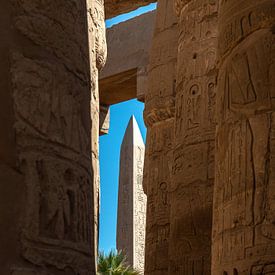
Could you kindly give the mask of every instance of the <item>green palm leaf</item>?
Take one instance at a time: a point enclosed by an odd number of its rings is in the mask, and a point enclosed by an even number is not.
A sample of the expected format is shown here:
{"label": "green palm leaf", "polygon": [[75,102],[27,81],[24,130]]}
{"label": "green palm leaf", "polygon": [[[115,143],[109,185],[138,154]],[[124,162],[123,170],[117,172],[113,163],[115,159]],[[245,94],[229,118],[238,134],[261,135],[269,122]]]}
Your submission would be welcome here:
{"label": "green palm leaf", "polygon": [[142,274],[138,271],[127,265],[126,260],[126,258],[121,251],[118,252],[112,251],[107,255],[106,256],[104,252],[100,252],[98,256],[98,275],[139,275]]}

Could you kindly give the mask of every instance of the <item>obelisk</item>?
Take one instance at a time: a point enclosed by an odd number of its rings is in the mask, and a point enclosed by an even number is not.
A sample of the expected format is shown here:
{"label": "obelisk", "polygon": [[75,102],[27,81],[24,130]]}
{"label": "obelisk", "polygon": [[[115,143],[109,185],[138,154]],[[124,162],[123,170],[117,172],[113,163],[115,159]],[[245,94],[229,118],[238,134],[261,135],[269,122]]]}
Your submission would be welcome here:
{"label": "obelisk", "polygon": [[118,199],[117,237],[117,249],[123,251],[127,258],[127,263],[142,272],[144,271],[144,260],[145,238],[146,205],[146,196],[144,193],[142,183],[145,146],[138,125],[134,116],[132,116],[128,124],[121,147],[120,156],[119,194]]}

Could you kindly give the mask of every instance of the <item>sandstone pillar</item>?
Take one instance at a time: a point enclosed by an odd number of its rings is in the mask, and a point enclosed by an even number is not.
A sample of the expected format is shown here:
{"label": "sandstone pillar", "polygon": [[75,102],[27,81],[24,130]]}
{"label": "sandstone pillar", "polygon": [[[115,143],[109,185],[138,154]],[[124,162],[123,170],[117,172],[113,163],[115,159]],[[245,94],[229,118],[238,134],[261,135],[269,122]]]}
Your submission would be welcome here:
{"label": "sandstone pillar", "polygon": [[146,195],[144,194],[142,185],[145,147],[137,122],[133,116],[130,120],[125,133],[121,147],[120,160],[119,190],[118,203],[117,235],[117,249],[122,251],[126,255],[128,264],[143,273],[144,269],[145,232],[146,212]]}
{"label": "sandstone pillar", "polygon": [[103,67],[106,61],[107,49],[105,31],[104,0],[86,0],[87,4],[88,16],[89,40],[90,64],[91,70],[90,74],[91,82],[91,89],[92,93],[90,107],[91,105],[91,115],[92,129],[91,137],[92,135],[91,146],[92,164],[94,175],[93,182],[94,190],[94,210],[95,250],[95,255],[97,255],[98,249],[98,241],[99,233],[98,229],[99,225],[100,193],[100,181],[99,158],[99,145],[100,123],[99,115],[100,111],[98,79],[99,72]]}
{"label": "sandstone pillar", "polygon": [[171,184],[172,161],[173,153],[172,149],[173,143],[175,78],[177,49],[177,38],[178,36],[176,16],[174,15],[173,4],[172,0],[159,0],[158,3],[156,23],[151,53],[148,80],[149,85],[145,100],[145,105],[144,118],[148,129],[147,136],[144,178],[144,189],[147,195],[147,212],[146,235],[145,270],[145,275],[154,274],[168,274],[168,248],[170,225],[169,213],[170,211],[170,203],[169,192]]}
{"label": "sandstone pillar", "polygon": [[219,71],[217,105],[218,123],[216,139],[216,175],[214,195],[213,255],[212,264],[213,274],[275,274],[275,140],[275,115],[274,111],[275,89],[275,45],[274,41],[275,5],[273,0],[263,0],[259,1],[249,0],[240,1],[236,0],[220,1],[219,14]]}
{"label": "sandstone pillar", "polygon": [[212,200],[214,175],[215,104],[216,90],[216,77],[217,73],[215,68],[216,56],[217,26],[217,0],[200,0],[184,1],[176,0],[175,4],[179,19],[180,37],[179,35],[178,52],[175,128],[173,183],[171,189],[171,227],[169,249],[169,274],[206,275],[210,274],[211,259]]}
{"label": "sandstone pillar", "polygon": [[90,109],[91,89],[95,83],[91,82],[94,73],[90,68],[90,59],[93,63],[93,51],[89,57],[87,14],[86,0],[74,1],[26,0],[18,1],[0,1],[0,32],[1,38],[0,49],[1,71],[0,84],[0,206],[0,273],[18,275],[48,275],[75,274],[86,275],[95,274],[93,198],[93,184],[97,171],[92,169],[91,152],[91,128],[99,126],[91,123]]}

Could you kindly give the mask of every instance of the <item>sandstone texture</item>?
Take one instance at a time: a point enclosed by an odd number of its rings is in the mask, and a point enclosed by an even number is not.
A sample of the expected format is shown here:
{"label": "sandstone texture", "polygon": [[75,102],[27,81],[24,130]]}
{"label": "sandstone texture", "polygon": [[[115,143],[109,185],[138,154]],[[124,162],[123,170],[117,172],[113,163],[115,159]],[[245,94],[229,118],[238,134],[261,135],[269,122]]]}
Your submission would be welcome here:
{"label": "sandstone texture", "polygon": [[[135,98],[145,102],[144,119],[148,129],[143,170],[144,145],[134,119],[130,121],[121,150],[121,171],[117,246],[126,252],[130,263],[148,275],[252,275],[275,274],[275,117],[274,113],[275,85],[275,0],[159,0],[157,10],[113,27],[108,32],[108,42],[105,36],[105,9],[108,18],[147,4],[153,1],[107,0],[97,0],[31,0],[9,0],[0,3],[0,200],[0,275],[96,275],[96,259],[98,247],[99,186],[99,135],[108,133],[110,118],[109,105]],[[107,56],[106,43],[110,48],[109,60],[99,83],[98,78]]]}
{"label": "sandstone texture", "polygon": [[97,161],[98,115],[96,90],[97,82],[97,70],[103,65],[106,56],[103,3],[102,1],[89,1],[88,7],[86,1],[48,1],[34,0],[32,1],[2,1],[0,5],[1,39],[0,47],[1,63],[0,151],[0,250],[0,274],[30,275],[35,274],[51,275],[72,274],[90,275],[95,273],[97,206],[97,198],[98,166]]}
{"label": "sandstone texture", "polygon": [[114,104],[131,99],[136,98],[142,101],[148,88],[147,86],[149,57],[155,22],[155,11],[146,13],[134,18],[116,25],[108,29],[106,34],[108,47],[108,58],[105,66],[100,75],[100,101],[102,104],[109,105]]}
{"label": "sandstone texture", "polygon": [[275,148],[275,119],[274,115],[275,71],[275,34],[274,30],[275,18],[275,1],[257,1],[249,0],[241,1],[233,0],[231,1],[221,1],[219,9],[219,36],[218,40],[219,62],[219,72],[217,96],[217,118],[215,182],[214,197],[212,266],[212,274],[271,274],[275,274],[275,164],[274,160]]}
{"label": "sandstone texture", "polygon": [[145,147],[139,128],[134,116],[130,120],[125,133],[121,147],[120,160],[119,188],[118,207],[117,232],[117,249],[126,255],[128,264],[135,268],[143,273],[144,269],[145,232],[146,216],[146,207],[147,199],[142,187],[143,177],[144,155]]}
{"label": "sandstone texture", "polygon": [[148,129],[147,133],[146,150],[144,173],[144,189],[147,196],[146,248],[145,259],[145,274],[168,274],[169,259],[168,255],[170,232],[170,192],[172,177],[173,149],[174,131],[175,99],[175,91],[177,48],[178,31],[177,24],[177,19],[174,13],[173,6],[173,2],[169,0],[161,0],[158,4],[157,14],[152,47],[150,54],[150,62],[148,74],[148,90],[145,96],[145,104],[144,119]]}
{"label": "sandstone texture", "polygon": [[215,124],[216,79],[217,75],[216,65],[217,37],[218,1],[200,0],[193,0],[178,7],[180,33],[178,43],[176,91],[176,111],[174,129],[175,134],[173,160],[173,177],[171,189],[171,209],[170,213],[171,221],[169,252],[170,263],[169,274],[204,275],[211,274],[211,245],[214,172]]}
{"label": "sandstone texture", "polygon": [[90,73],[90,87],[91,91],[90,104],[91,141],[90,139],[91,147],[92,166],[93,178],[93,199],[94,203],[93,207],[94,217],[94,236],[93,234],[94,242],[95,255],[97,255],[98,247],[97,248],[99,234],[98,230],[100,202],[100,181],[99,158],[99,135],[107,132],[109,127],[108,118],[108,109],[100,107],[98,76],[100,71],[105,64],[107,56],[107,49],[105,27],[104,0],[86,0],[87,4],[86,8],[87,10],[87,23],[88,27],[89,49]]}

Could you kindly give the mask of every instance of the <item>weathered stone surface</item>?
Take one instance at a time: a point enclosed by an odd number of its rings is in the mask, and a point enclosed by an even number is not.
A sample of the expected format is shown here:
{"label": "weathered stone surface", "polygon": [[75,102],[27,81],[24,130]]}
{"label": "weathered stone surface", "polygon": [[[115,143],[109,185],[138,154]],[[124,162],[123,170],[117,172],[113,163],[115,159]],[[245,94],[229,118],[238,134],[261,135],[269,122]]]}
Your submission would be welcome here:
{"label": "weathered stone surface", "polygon": [[147,69],[149,62],[149,56],[154,29],[155,17],[155,12],[150,12],[116,25],[111,28],[107,29],[108,59],[104,68],[100,74],[100,101],[102,104],[109,105],[135,98],[140,100],[144,100],[144,95],[147,90]]}
{"label": "weathered stone surface", "polygon": [[[148,130],[143,186],[148,196],[145,274],[155,275],[166,274],[194,275],[223,274],[275,274],[275,173],[275,131],[274,100],[275,96],[274,35],[275,9],[274,0],[159,0],[156,25],[152,12],[110,29],[110,61],[102,76],[102,90],[99,105],[98,73],[106,61],[106,49],[103,0],[73,1],[11,0],[0,3],[0,184],[0,274],[27,275],[95,275],[95,258],[97,251],[99,192],[98,134],[107,132],[109,120],[108,106],[132,98],[145,99],[144,117]],[[121,191],[125,199],[120,199],[118,229],[118,248],[126,249],[131,265],[143,269],[145,200],[141,185],[143,142],[123,142],[123,148],[132,148],[132,158],[138,155],[137,171],[131,166],[125,150],[122,155],[124,176],[136,181],[129,188],[121,182]],[[106,0],[108,16],[116,15],[152,1],[116,1]],[[179,25],[173,10],[173,4],[179,19]],[[122,208],[131,212],[122,215]],[[153,25],[155,30],[152,44]],[[132,119],[132,131],[135,124]],[[101,121],[99,115],[101,105]]]}
{"label": "weathered stone surface", "polygon": [[[43,274],[47,275],[76,274],[86,275],[95,274],[95,265],[94,220],[93,214],[95,201],[93,181],[98,178],[96,167],[91,168],[91,140],[97,140],[98,122],[98,111],[93,112],[92,121],[97,123],[91,126],[91,87],[95,92],[96,74],[90,66],[90,61],[99,65],[104,63],[104,30],[97,17],[93,18],[95,33],[91,34],[90,39],[95,38],[96,46],[89,49],[86,1],[48,1],[35,0],[31,1],[2,1],[0,5],[1,36],[0,51],[1,61],[0,96],[1,100],[0,115],[0,204],[0,248],[0,274]],[[90,1],[91,7],[90,11],[102,9],[102,2]]]}
{"label": "weathered stone surface", "polygon": [[131,266],[143,272],[144,270],[145,231],[146,215],[146,195],[144,194],[142,184],[145,146],[138,126],[133,115],[130,120],[125,133],[121,147],[120,162],[119,188],[118,209],[117,232],[117,249],[123,251],[127,257],[127,261]]}
{"label": "weathered stone surface", "polygon": [[178,48],[178,58],[176,92],[176,107],[175,130],[173,176],[171,191],[171,224],[169,250],[169,257],[170,261],[169,274],[202,275],[211,274],[211,242],[212,220],[212,206],[214,175],[215,103],[216,97],[216,80],[217,72],[216,68],[217,30],[217,15],[218,1],[200,0],[175,1],[179,17],[179,24],[180,32]]}
{"label": "weathered stone surface", "polygon": [[170,228],[170,192],[172,176],[174,126],[176,65],[178,32],[177,25],[177,19],[173,11],[173,2],[170,0],[159,0],[152,48],[150,55],[150,65],[148,75],[148,91],[145,96],[145,105],[144,118],[148,129],[147,134],[146,151],[144,177],[144,188],[147,195],[147,218],[146,233],[145,274],[168,274],[169,259],[168,255]]}
{"label": "weathered stone surface", "polygon": [[212,274],[275,274],[275,177],[274,173],[275,135],[274,97],[275,87],[275,36],[274,32],[275,14],[275,8],[274,1],[232,0],[230,1],[220,1],[219,18],[219,61],[220,65],[218,83],[217,112],[218,122],[216,140],[216,154],[214,204]]}
{"label": "weathered stone surface", "polygon": [[151,3],[156,2],[155,0],[105,0],[105,4],[106,18],[111,18],[121,14],[129,12],[143,6],[145,6]]}
{"label": "weathered stone surface", "polygon": [[107,55],[107,50],[105,30],[104,1],[105,0],[87,0],[88,21],[89,39],[90,66],[91,70],[90,74],[91,88],[92,95],[90,100],[91,112],[92,133],[91,134],[92,138],[91,142],[92,160],[92,165],[94,176],[94,180],[93,184],[94,188],[94,229],[95,235],[94,239],[95,247],[95,255],[97,255],[98,234],[99,236],[98,228],[99,220],[100,198],[100,181],[99,158],[99,137],[101,126],[99,116],[100,111],[98,78],[99,72],[105,64]]}

